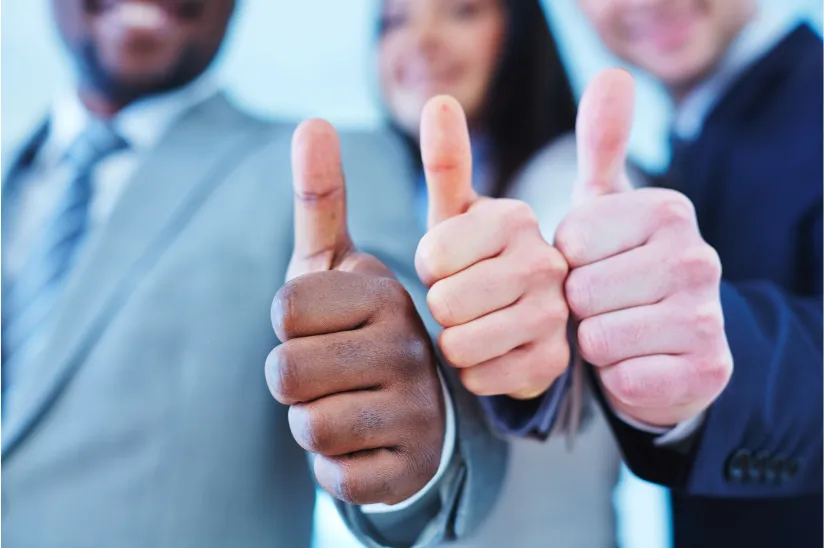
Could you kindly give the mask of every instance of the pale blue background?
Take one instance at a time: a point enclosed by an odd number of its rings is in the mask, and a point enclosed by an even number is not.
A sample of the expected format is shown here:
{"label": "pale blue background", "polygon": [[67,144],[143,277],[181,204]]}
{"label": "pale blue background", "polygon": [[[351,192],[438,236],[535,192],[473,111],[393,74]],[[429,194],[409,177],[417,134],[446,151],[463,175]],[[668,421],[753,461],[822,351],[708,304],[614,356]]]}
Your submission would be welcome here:
{"label": "pale blue background", "polygon": [[[371,127],[381,122],[375,100],[376,93],[372,46],[376,0],[240,0],[240,9],[230,39],[216,70],[235,96],[248,107],[265,114],[291,118],[321,116],[341,127]],[[54,94],[71,85],[70,72],[51,28],[48,15],[49,0],[5,0],[2,4],[2,109],[2,144],[5,148],[22,138],[47,108]],[[573,0],[544,0],[552,17],[576,90],[580,90],[596,70],[617,62],[604,51],[580,15]],[[662,507],[664,491],[637,481],[625,481],[615,495],[620,508],[633,510],[624,514],[621,530],[625,548],[665,548],[669,532]],[[631,149],[638,162],[650,169],[660,169],[667,160],[663,145],[669,109],[659,90],[643,78],[639,84],[638,108]],[[317,548],[345,548],[358,545],[348,538],[327,498],[319,500]],[[778,17],[808,17],[820,31],[823,7],[820,0],[760,0]]]}

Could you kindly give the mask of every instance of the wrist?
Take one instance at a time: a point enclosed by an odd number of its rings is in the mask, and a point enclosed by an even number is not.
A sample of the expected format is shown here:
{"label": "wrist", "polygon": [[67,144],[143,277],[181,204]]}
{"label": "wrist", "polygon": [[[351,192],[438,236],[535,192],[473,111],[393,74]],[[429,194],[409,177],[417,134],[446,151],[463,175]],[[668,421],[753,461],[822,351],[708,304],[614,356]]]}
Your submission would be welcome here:
{"label": "wrist", "polygon": [[658,433],[662,434],[668,432],[682,423],[694,420],[703,415],[706,409],[704,406],[676,406],[668,408],[655,409],[639,408],[626,405],[609,394],[610,404],[616,415],[624,422],[636,428],[653,433]]}

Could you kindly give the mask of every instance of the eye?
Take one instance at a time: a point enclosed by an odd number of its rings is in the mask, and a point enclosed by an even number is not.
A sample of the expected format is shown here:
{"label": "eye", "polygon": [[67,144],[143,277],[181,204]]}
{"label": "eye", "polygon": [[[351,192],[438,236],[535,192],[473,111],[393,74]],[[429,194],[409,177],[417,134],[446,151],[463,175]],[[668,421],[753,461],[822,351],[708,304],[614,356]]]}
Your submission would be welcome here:
{"label": "eye", "polygon": [[452,15],[460,19],[471,19],[478,15],[483,9],[481,3],[474,0],[460,0],[453,3],[451,10]]}
{"label": "eye", "polygon": [[407,14],[400,10],[396,10],[382,14],[380,21],[380,31],[381,35],[385,34],[401,27],[407,22]]}

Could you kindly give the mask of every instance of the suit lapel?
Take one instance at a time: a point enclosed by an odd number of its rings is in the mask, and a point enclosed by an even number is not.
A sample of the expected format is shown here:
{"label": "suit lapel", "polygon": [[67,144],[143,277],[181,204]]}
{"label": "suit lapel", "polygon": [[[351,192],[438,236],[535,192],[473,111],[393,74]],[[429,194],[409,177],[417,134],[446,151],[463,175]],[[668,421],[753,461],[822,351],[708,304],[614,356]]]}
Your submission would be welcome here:
{"label": "suit lapel", "polygon": [[32,374],[23,375],[15,389],[19,391],[19,404],[4,425],[2,436],[2,449],[4,458],[40,418],[81,363],[134,287],[207,196],[228,174],[239,158],[259,141],[266,125],[255,122],[239,113],[219,94],[194,108],[172,128],[138,170],[113,211],[107,225],[91,239],[67,282],[55,312],[56,323],[46,346],[49,350],[30,364]]}
{"label": "suit lapel", "polygon": [[4,245],[6,235],[9,234],[8,227],[13,218],[12,212],[16,203],[16,196],[19,179],[18,175],[20,171],[31,164],[48,136],[49,126],[48,122],[44,121],[27,141],[6,160],[4,157],[2,168],[2,232]]}

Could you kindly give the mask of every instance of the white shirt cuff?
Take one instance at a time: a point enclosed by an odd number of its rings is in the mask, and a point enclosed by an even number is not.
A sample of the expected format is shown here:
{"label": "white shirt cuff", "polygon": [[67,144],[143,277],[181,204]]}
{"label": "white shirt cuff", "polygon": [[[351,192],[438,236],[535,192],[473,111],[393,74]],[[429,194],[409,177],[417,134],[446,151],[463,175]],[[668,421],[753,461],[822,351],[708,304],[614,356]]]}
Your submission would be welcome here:
{"label": "white shirt cuff", "polygon": [[702,424],[705,416],[705,411],[691,418],[681,422],[672,428],[651,425],[635,419],[614,408],[610,405],[612,412],[623,422],[639,431],[646,432],[652,434],[656,434],[659,436],[653,442],[655,446],[664,447],[675,445],[687,439],[695,433]]}
{"label": "white shirt cuff", "polygon": [[439,466],[435,475],[421,490],[411,497],[394,505],[389,505],[380,503],[359,506],[362,512],[369,514],[385,513],[403,510],[413,505],[432,489],[440,480],[443,476],[452,458],[456,441],[455,411],[450,394],[439,368],[438,375],[443,393],[445,409],[445,428],[443,449]]}

